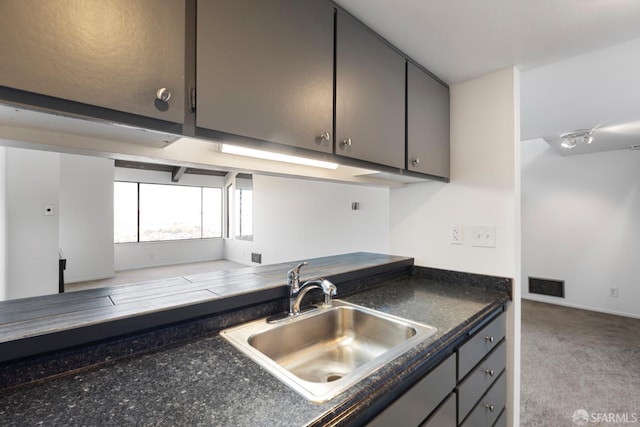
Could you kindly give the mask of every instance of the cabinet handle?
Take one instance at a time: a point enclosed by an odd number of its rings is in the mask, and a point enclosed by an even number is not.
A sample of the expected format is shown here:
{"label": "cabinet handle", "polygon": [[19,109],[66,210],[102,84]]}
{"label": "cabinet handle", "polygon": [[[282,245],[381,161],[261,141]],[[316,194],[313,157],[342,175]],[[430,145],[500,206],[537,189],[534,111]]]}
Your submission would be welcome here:
{"label": "cabinet handle", "polygon": [[350,147],[352,146],[352,142],[351,138],[348,138],[344,140],[343,139],[342,144],[346,147]]}
{"label": "cabinet handle", "polygon": [[325,131],[319,137],[320,140],[329,142],[331,138],[331,134],[329,132]]}
{"label": "cabinet handle", "polygon": [[419,165],[420,161],[419,157],[417,157],[412,160],[412,163],[414,167],[418,165]]}
{"label": "cabinet handle", "polygon": [[494,405],[489,404],[485,404],[485,408],[492,412],[494,411]]}
{"label": "cabinet handle", "polygon": [[156,93],[156,96],[158,100],[163,102],[167,102],[170,100],[171,96],[171,92],[166,88],[159,88]]}
{"label": "cabinet handle", "polygon": [[490,376],[493,377],[494,375],[494,370],[490,369],[485,369],[485,373]]}
{"label": "cabinet handle", "polygon": [[494,341],[494,337],[492,336],[487,336],[485,337],[486,341],[487,341],[491,343],[495,342]]}

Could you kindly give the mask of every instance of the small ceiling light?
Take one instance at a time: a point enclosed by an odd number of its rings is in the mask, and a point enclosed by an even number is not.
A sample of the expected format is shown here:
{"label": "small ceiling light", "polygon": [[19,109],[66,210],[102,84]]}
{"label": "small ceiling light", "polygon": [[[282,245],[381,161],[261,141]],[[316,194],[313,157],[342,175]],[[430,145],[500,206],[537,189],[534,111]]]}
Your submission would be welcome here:
{"label": "small ceiling light", "polygon": [[577,130],[561,135],[562,142],[561,146],[567,149],[575,148],[579,144],[591,144],[593,140],[592,134],[593,130]]}

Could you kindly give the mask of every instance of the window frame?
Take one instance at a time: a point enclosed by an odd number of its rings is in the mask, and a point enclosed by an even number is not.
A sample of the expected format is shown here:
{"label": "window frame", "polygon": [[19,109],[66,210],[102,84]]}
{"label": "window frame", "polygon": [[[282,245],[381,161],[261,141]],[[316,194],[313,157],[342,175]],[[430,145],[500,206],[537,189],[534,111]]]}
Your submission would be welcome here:
{"label": "window frame", "polygon": [[[219,239],[224,239],[224,187],[200,185],[194,185],[174,184],[143,181],[139,181],[116,179],[114,183],[120,182],[136,184],[137,214],[137,220],[136,241],[122,242],[115,242],[115,226],[114,229],[114,244],[142,244],[164,242],[177,242]],[[193,238],[173,239],[147,240],[140,241],[141,221],[140,192],[141,184],[148,185],[153,185],[200,188],[200,237]],[[220,201],[220,236],[216,237],[204,237],[204,190],[205,188],[219,190]],[[115,211],[115,203],[114,208]]]}

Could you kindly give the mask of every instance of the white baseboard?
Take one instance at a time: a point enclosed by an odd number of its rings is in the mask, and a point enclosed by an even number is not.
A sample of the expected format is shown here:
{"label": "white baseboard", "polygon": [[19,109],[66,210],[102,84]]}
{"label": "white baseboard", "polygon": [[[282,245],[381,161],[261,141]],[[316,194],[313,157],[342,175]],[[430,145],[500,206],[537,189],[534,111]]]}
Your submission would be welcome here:
{"label": "white baseboard", "polygon": [[553,299],[550,299],[547,297],[528,294],[526,295],[522,295],[521,298],[522,299],[558,305],[573,308],[597,312],[614,315],[632,318],[640,319],[640,314],[628,313],[611,310],[602,309],[602,308],[586,306],[577,304],[569,303],[565,301]]}

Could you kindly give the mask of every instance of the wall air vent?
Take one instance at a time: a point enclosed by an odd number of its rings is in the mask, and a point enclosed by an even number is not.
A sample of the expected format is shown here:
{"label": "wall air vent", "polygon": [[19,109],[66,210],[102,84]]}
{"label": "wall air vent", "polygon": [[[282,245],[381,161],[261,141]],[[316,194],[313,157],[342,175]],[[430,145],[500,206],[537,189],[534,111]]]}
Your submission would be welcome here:
{"label": "wall air vent", "polygon": [[562,280],[545,279],[539,278],[529,277],[529,294],[538,294],[551,296],[565,298],[564,285],[564,281]]}

